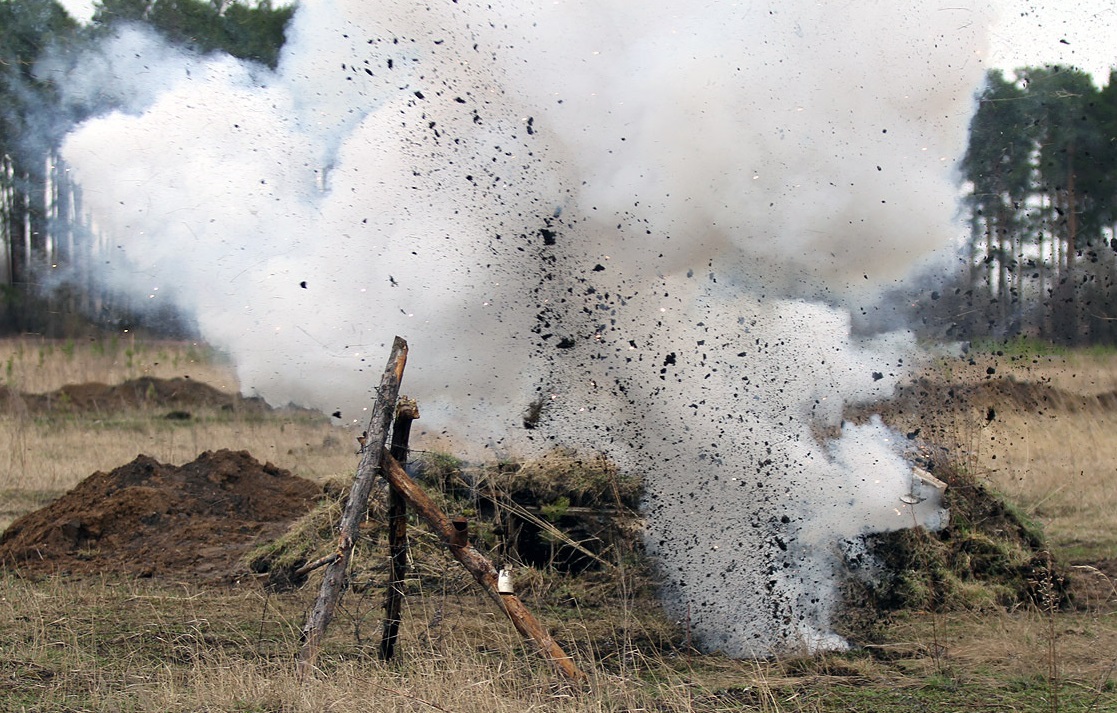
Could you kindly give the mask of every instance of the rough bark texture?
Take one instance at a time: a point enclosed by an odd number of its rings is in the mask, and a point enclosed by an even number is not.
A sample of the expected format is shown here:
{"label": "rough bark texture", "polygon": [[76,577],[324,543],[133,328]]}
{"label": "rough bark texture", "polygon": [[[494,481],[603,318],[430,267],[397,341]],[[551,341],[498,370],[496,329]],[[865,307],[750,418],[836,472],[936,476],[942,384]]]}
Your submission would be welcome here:
{"label": "rough bark texture", "polygon": [[366,434],[366,441],[349,498],[339,524],[338,557],[327,566],[318,597],[302,633],[302,646],[298,659],[298,674],[301,679],[312,670],[326,630],[333,617],[337,603],[347,584],[346,573],[359,526],[367,509],[367,502],[376,476],[382,469],[382,460],[387,454],[383,447],[395,407],[408,350],[406,342],[397,336],[394,341],[386,369],[382,377]]}
{"label": "rough bark texture", "polygon": [[[381,660],[390,660],[394,655],[402,614],[403,584],[407,571],[408,548],[407,523],[407,503],[396,487],[390,485],[388,501],[388,530],[390,561],[390,574],[386,597],[382,639],[379,651]],[[406,462],[409,446],[409,438],[412,422],[420,417],[417,402],[407,397],[401,397],[396,410],[396,418],[393,426],[390,453],[399,464]]]}

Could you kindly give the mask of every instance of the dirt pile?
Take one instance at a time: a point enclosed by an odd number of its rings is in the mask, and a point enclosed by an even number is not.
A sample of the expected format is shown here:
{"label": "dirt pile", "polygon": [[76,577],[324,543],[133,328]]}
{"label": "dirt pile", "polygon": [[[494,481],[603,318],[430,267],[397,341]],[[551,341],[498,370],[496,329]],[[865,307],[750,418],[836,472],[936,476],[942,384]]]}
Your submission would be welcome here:
{"label": "dirt pile", "polygon": [[1090,395],[1077,394],[1042,382],[1022,381],[1009,376],[989,376],[977,383],[943,381],[922,377],[897,388],[892,397],[883,401],[867,405],[853,406],[846,410],[845,419],[857,422],[864,421],[870,413],[880,414],[885,421],[919,418],[930,414],[979,412],[992,421],[998,409],[1023,413],[1092,413],[1117,411],[1117,392],[1112,391]]}
{"label": "dirt pile", "polygon": [[163,408],[174,409],[189,416],[185,409],[208,408],[262,414],[270,409],[260,398],[245,398],[237,394],[227,394],[204,383],[181,377],[169,379],[150,377],[142,377],[113,385],[94,382],[68,385],[52,392],[40,394],[22,393],[0,385],[0,408],[9,413],[25,412],[36,415],[54,413],[70,414],[103,413],[150,408]]}
{"label": "dirt pile", "polygon": [[164,464],[144,455],[108,473],[96,472],[50,505],[16,520],[0,537],[0,564],[23,572],[83,575],[122,572],[140,576],[171,576],[208,581],[232,581],[246,573],[239,561],[251,545],[280,536],[294,520],[308,511],[322,493],[319,486],[272,465],[260,463],[245,451],[205,452],[194,461],[180,467]]}

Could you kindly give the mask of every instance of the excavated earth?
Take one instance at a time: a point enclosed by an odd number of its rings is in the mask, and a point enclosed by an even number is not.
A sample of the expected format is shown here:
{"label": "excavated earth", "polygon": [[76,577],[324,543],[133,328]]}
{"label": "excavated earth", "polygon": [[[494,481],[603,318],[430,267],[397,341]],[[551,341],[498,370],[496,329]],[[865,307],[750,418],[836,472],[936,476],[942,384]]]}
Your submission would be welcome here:
{"label": "excavated earth", "polygon": [[[998,411],[1036,414],[1111,413],[1117,410],[1117,390],[1085,395],[1059,388],[1043,381],[1021,380],[1012,375],[994,374],[991,368],[983,379],[953,382],[924,377],[899,387],[889,400],[846,408],[844,420],[857,423],[864,422],[873,414],[879,414],[887,425],[904,432],[914,442],[928,444],[950,441],[948,420],[927,415],[970,414],[983,421],[990,422],[998,418]],[[1114,593],[1113,582],[1117,580],[1117,557],[1085,562],[1073,562],[1100,573],[1101,577],[1080,576],[1075,578],[1075,587],[1083,599],[1107,601]]]}
{"label": "excavated earth", "polygon": [[0,565],[24,574],[65,574],[81,576],[120,572],[142,577],[177,577],[200,581],[233,583],[248,573],[241,562],[246,551],[256,543],[275,539],[313,506],[321,494],[320,486],[267,463],[261,464],[245,451],[209,451],[181,467],[164,464],[144,455],[108,473],[96,472],[53,503],[14,522],[0,537]]}
{"label": "excavated earth", "polygon": [[[206,453],[182,467],[163,464],[145,455],[108,473],[94,473],[58,500],[17,520],[0,537],[0,566],[31,575],[54,573],[87,576],[110,572],[211,581],[231,582],[249,575],[242,556],[255,544],[275,540],[316,504],[322,494],[320,486],[269,464],[261,464],[248,453],[224,450]],[[47,394],[22,394],[0,386],[0,410],[36,415],[97,413],[144,408],[166,408],[168,417],[190,418],[190,409],[216,409],[265,414],[270,408],[261,401],[228,394],[190,379],[161,379],[146,377],[111,386],[94,383],[71,385]],[[951,384],[926,380],[905,386],[890,401],[847,411],[846,419],[856,421],[878,412],[894,426],[919,424],[927,412],[979,410],[993,417],[993,407],[1029,411],[1057,410],[1068,411],[1117,408],[1117,393],[1084,398],[1046,385],[999,377],[974,384]],[[1098,569],[1117,575],[1117,563],[1105,562]],[[934,435],[924,432],[918,440]]]}
{"label": "excavated earth", "polygon": [[68,385],[51,392],[40,394],[22,393],[0,384],[0,408],[10,413],[26,413],[30,415],[103,413],[154,407],[176,409],[172,412],[180,418],[189,418],[188,408],[212,408],[234,412],[264,413],[270,410],[267,404],[260,398],[245,398],[237,394],[230,395],[203,383],[185,377],[169,378],[142,377],[114,385],[94,382]]}

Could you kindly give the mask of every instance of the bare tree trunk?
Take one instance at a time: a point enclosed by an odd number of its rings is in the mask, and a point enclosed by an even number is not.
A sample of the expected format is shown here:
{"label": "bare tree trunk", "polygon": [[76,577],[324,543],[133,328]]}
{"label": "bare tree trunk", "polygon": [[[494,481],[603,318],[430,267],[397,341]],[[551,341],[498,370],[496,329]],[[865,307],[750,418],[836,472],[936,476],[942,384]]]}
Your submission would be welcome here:
{"label": "bare tree trunk", "polygon": [[[13,254],[16,235],[13,219],[16,208],[15,203],[14,170],[10,155],[0,152],[0,247],[3,251],[3,256],[0,262],[0,284],[5,288],[12,288],[14,283],[13,276]],[[0,310],[2,314],[0,321],[0,328],[9,329],[14,322],[14,308],[10,295],[0,302]]]}
{"label": "bare tree trunk", "polygon": [[1011,298],[1009,286],[1009,261],[1012,253],[1009,241],[1009,221],[1003,208],[998,211],[997,230],[998,272],[996,298],[998,302],[997,317],[997,329],[1001,331],[993,336],[1004,337],[1010,317],[1010,310]]}
{"label": "bare tree trunk", "polygon": [[1077,268],[1078,218],[1079,202],[1076,186],[1076,176],[1074,166],[1074,143],[1070,144],[1067,157],[1067,187],[1066,192],[1068,263],[1068,271],[1073,287],[1071,295],[1073,301],[1071,314],[1073,320],[1071,331],[1072,344],[1080,344],[1085,341],[1082,327],[1085,316],[1085,289],[1078,273],[1082,271]]}
{"label": "bare tree trunk", "polygon": [[394,409],[407,356],[408,345],[401,337],[395,337],[386,369],[382,377],[366,434],[366,442],[349,498],[339,524],[338,557],[327,566],[318,597],[305,625],[302,636],[302,646],[298,660],[298,676],[304,679],[314,666],[326,629],[332,619],[338,601],[347,584],[346,572],[358,532],[358,527],[366,512],[368,499],[376,476],[382,469],[385,452],[383,448]]}
{"label": "bare tree trunk", "polygon": [[[1036,225],[1037,244],[1038,288],[1034,299],[1040,310],[1034,317],[1038,334],[1041,339],[1048,338],[1049,332],[1049,314],[1048,301],[1049,267],[1048,250],[1045,231],[1045,219],[1041,218]],[[1041,192],[1039,213],[1042,217],[1045,212],[1046,194]]]}

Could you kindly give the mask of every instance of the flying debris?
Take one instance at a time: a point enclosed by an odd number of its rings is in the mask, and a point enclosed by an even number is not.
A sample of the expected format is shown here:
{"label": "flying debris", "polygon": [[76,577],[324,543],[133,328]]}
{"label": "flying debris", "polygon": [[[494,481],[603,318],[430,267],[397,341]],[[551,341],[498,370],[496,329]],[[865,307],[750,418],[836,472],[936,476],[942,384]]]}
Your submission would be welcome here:
{"label": "flying debris", "polygon": [[[490,441],[524,458],[554,446],[604,452],[621,467],[647,474],[646,542],[665,574],[664,603],[681,618],[689,608],[692,631],[702,647],[744,657],[843,646],[832,626],[843,567],[835,542],[905,526],[936,511],[933,489],[915,489],[899,444],[909,442],[878,423],[843,426],[843,407],[885,398],[917,359],[910,334],[854,335],[850,305],[871,306],[875,293],[945,246],[958,231],[950,207],[957,194],[952,166],[918,157],[959,155],[982,66],[958,60],[982,45],[982,7],[961,12],[931,4],[784,2],[777,14],[747,3],[673,3],[670,12],[638,3],[437,3],[304,0],[297,4],[277,71],[219,54],[185,51],[135,27],[120,28],[57,75],[61,93],[82,102],[97,87],[122,109],[87,119],[59,149],[83,191],[83,208],[114,253],[96,279],[140,303],[145,284],[160,284],[197,323],[206,340],[233,358],[241,387],[277,405],[308,405],[339,419],[369,406],[368,373],[345,344],[377,345],[398,333],[418,347],[408,366],[409,391],[438,395],[425,424],[449,448]],[[308,276],[316,281],[315,299],[290,300],[290,285],[308,289]]]}

